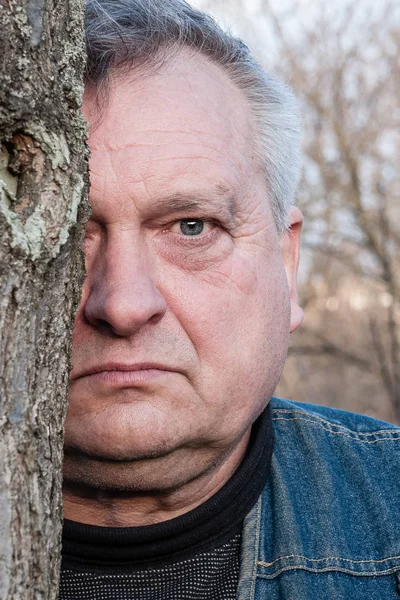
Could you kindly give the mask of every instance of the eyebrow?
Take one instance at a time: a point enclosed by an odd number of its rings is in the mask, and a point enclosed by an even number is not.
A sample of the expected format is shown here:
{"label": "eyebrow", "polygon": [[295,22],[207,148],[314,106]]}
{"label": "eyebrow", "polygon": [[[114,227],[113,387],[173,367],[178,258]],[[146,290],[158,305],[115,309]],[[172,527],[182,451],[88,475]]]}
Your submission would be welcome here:
{"label": "eyebrow", "polygon": [[234,227],[237,220],[237,198],[230,189],[224,186],[218,186],[214,188],[206,191],[185,193],[179,192],[154,199],[154,206],[150,211],[157,216],[162,216],[172,213],[185,213],[187,212],[198,213],[198,217],[205,216],[201,213],[205,212],[216,218],[220,218],[230,227]]}

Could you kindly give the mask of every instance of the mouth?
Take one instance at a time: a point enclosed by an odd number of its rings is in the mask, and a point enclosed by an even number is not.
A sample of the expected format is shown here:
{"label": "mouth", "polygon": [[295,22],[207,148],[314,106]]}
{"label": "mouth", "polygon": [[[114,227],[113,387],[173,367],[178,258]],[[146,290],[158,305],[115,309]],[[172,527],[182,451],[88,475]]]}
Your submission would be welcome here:
{"label": "mouth", "polygon": [[117,363],[105,363],[107,364],[96,365],[83,370],[71,375],[71,381],[75,381],[84,378],[90,378],[94,380],[112,383],[120,383],[133,384],[157,378],[163,376],[168,373],[175,373],[178,371],[164,364],[154,363],[137,363],[133,364]]}

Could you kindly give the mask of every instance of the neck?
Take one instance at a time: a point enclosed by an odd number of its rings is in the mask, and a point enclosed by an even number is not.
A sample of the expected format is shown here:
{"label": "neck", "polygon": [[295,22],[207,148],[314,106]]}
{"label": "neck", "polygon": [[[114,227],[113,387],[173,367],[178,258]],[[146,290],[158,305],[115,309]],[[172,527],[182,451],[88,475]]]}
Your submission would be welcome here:
{"label": "neck", "polygon": [[66,519],[92,525],[107,527],[132,527],[149,525],[173,519],[193,509],[202,504],[217,492],[231,477],[241,462],[246,450],[250,435],[250,429],[236,446],[225,457],[212,467],[208,466],[199,474],[190,478],[184,483],[166,490],[154,490],[126,491],[106,490],[74,482],[71,478],[66,478],[63,487],[64,515]]}

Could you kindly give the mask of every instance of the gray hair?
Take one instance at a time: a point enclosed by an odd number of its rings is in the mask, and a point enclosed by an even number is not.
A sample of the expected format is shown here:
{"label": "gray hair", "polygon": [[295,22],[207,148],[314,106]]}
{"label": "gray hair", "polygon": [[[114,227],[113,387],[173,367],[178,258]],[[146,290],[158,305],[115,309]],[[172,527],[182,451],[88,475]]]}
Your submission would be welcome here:
{"label": "gray hair", "polygon": [[112,70],[123,70],[156,68],[174,52],[184,47],[197,51],[221,67],[244,94],[248,100],[256,131],[255,152],[264,171],[277,229],[281,233],[287,229],[289,222],[289,212],[298,185],[300,166],[300,122],[297,103],[290,89],[269,76],[254,59],[249,49],[241,40],[226,32],[208,15],[192,7],[183,0],[87,0],[86,33],[88,58],[86,72],[86,81],[100,86],[107,82]]}

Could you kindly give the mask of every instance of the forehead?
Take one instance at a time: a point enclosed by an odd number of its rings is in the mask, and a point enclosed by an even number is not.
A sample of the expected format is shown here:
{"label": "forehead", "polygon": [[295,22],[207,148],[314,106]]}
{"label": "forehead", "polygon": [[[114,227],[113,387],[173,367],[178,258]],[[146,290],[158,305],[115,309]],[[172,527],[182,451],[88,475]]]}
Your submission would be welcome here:
{"label": "forehead", "polygon": [[[250,177],[250,170],[254,169],[251,136],[251,117],[247,101],[243,94],[230,80],[226,73],[206,59],[188,52],[181,52],[154,74],[142,76],[133,74],[129,77],[113,80],[108,101],[99,115],[90,89],[85,92],[83,111],[89,121],[92,158],[91,171],[101,178],[105,159],[113,168],[107,172],[107,178],[120,176],[123,170],[124,180],[130,185],[140,178],[146,182],[147,190],[150,194],[153,186],[173,186],[179,180],[181,187],[190,186],[199,177],[206,183],[230,187],[242,187]],[[96,172],[96,159],[101,156],[102,167]]]}

